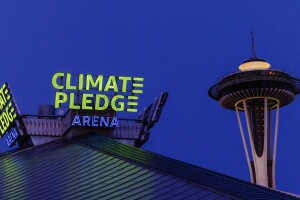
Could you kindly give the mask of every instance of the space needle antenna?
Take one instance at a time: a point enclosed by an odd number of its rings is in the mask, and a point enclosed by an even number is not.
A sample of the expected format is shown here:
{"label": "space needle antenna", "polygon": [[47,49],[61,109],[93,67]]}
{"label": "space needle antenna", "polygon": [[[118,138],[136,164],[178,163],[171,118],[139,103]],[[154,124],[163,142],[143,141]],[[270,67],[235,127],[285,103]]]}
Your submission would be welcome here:
{"label": "space needle antenna", "polygon": [[254,34],[252,30],[251,31],[251,35],[252,49],[252,58],[255,59],[256,57],[255,53],[254,40]]}

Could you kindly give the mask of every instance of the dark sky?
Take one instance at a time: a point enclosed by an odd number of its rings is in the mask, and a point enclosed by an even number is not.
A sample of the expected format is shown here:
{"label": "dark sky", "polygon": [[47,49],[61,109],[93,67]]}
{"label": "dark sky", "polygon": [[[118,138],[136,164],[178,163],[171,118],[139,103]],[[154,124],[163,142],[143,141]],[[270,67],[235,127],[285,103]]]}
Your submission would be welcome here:
{"label": "dark sky", "polygon": [[[268,61],[273,69],[281,69],[300,79],[300,1],[281,1],[277,0],[261,1],[220,1],[212,0],[202,1],[150,0],[117,0],[73,1],[53,0],[17,1],[4,0],[0,1],[0,49],[1,83],[9,82],[22,114],[36,114],[38,105],[54,103],[54,90],[51,84],[51,76],[57,72],[84,73],[109,75],[144,76],[144,93],[140,99],[140,110],[148,105],[163,91],[169,91],[169,98],[159,122],[151,131],[150,140],[143,147],[144,149],[245,180],[249,181],[249,174],[235,113],[220,107],[218,103],[208,97],[207,92],[210,87],[226,75],[236,72],[238,65],[251,56],[250,30],[254,30],[256,52],[257,56]],[[300,126],[299,122],[300,102],[297,98],[293,103],[280,110],[280,117],[277,155],[276,178],[278,189],[300,194]],[[7,150],[4,139],[1,139],[1,151]]]}

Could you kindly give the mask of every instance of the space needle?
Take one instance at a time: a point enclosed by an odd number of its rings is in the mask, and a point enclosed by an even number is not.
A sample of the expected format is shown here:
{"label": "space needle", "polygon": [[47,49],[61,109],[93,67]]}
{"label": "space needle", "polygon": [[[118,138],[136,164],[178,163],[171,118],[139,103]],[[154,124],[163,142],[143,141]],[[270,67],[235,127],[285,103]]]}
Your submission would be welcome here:
{"label": "space needle", "polygon": [[[252,40],[252,56],[240,65],[238,72],[227,76],[209,89],[208,93],[210,97],[219,102],[221,106],[227,109],[235,111],[239,126],[245,153],[252,183],[272,188],[276,188],[275,179],[275,168],[278,130],[279,112],[280,108],[289,104],[294,100],[296,95],[300,92],[300,80],[295,78],[284,72],[277,70],[270,69],[270,64],[264,60],[257,58],[254,51],[253,32],[251,32]],[[248,134],[248,138],[244,137]]]}

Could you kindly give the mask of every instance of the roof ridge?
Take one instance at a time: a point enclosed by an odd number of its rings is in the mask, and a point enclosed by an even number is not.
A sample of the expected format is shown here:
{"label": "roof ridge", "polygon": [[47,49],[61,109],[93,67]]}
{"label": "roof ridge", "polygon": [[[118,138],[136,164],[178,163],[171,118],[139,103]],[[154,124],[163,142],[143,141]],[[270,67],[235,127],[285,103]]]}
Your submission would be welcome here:
{"label": "roof ridge", "polygon": [[[294,198],[296,197],[281,192],[277,190],[270,190],[269,188],[257,185],[226,175],[191,164],[178,160],[171,158],[139,148],[133,147],[114,141],[111,139],[100,135],[95,133],[91,133],[88,135],[75,137],[70,140],[76,143],[97,151],[101,151],[118,157],[138,164],[146,167],[178,177],[184,180],[217,190],[226,194],[230,194],[225,187],[230,183],[223,183],[223,187],[216,188],[216,183],[208,183],[210,180],[206,180],[205,184],[191,176],[192,173],[198,173],[198,175],[204,174],[209,175],[211,179],[219,178],[223,179],[223,182],[229,182],[233,184],[237,184],[244,187],[248,190],[253,189],[259,192],[276,196],[281,198],[286,197]],[[155,158],[166,161],[172,161],[172,164],[183,168],[191,167],[192,172],[183,170],[183,174],[177,171],[179,169],[172,170],[171,168],[165,167],[164,168],[159,165],[162,163],[153,162],[153,157],[157,157]],[[97,147],[94,140],[91,141],[90,137],[94,139],[95,135],[99,141],[96,142],[101,143],[102,147]],[[109,150],[116,146],[122,148],[122,152],[114,150]],[[139,155],[140,159],[134,157],[134,152],[139,152],[145,155]],[[127,151],[131,151],[131,155],[126,155]],[[147,159],[152,160],[147,163]],[[143,156],[148,156],[147,158],[143,158]]]}
{"label": "roof ridge", "polygon": [[[191,180],[176,176],[174,174],[159,170],[150,166],[145,166],[145,164],[143,164],[132,159],[129,159],[119,155],[110,151],[107,151],[103,149],[96,148],[78,141],[74,140],[71,138],[72,139],[67,139],[71,142],[78,145],[94,150],[102,152],[111,156],[117,157],[118,158],[127,162],[129,162],[138,166],[150,169],[150,170],[158,172],[158,173],[173,177],[173,178],[180,179],[189,183],[190,184],[194,185],[198,185],[210,191],[212,191],[219,194],[229,196],[234,199],[236,199],[237,198],[227,193],[217,190],[213,188],[207,187],[208,186],[202,184],[196,183],[192,181]],[[162,155],[152,152],[136,147],[130,146],[113,140],[109,138],[106,139],[108,139],[117,144],[126,147],[133,148],[138,151],[144,151],[155,154],[158,156],[162,156]],[[178,161],[184,163],[183,161],[177,160]],[[100,136],[103,137],[105,140],[106,138],[106,137]],[[170,159],[175,160],[175,159],[170,158]],[[205,170],[207,169],[202,168]],[[82,137],[80,136],[79,136],[77,137]]]}

